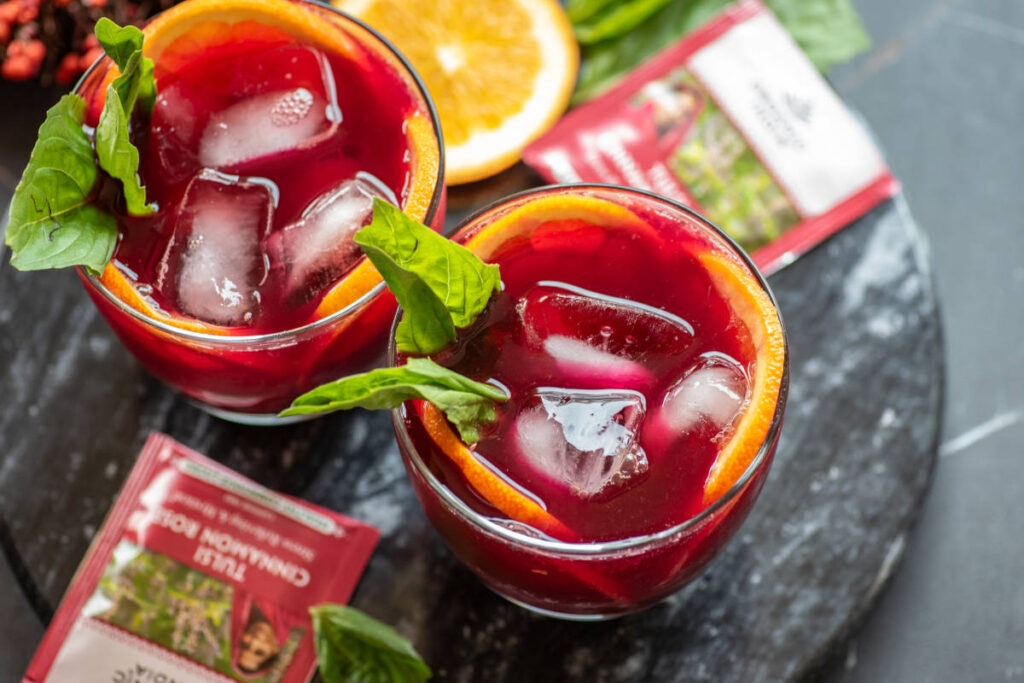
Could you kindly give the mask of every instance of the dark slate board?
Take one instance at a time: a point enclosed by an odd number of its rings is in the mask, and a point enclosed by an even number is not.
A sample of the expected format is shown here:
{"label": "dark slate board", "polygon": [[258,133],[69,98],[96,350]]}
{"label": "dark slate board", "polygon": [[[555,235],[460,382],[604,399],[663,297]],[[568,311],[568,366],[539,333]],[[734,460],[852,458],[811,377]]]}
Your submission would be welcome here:
{"label": "dark slate board", "polygon": [[[354,599],[355,605],[391,623],[408,636],[444,681],[722,681],[789,680],[806,676],[853,627],[872,602],[902,554],[905,536],[927,489],[934,463],[943,385],[942,345],[938,313],[925,245],[901,198],[886,203],[770,280],[782,306],[792,351],[792,381],[787,418],[774,467],[754,512],[733,542],[700,579],[666,602],[641,614],[597,625],[561,622],[535,616],[494,596],[452,557],[426,522],[406,480],[387,414],[354,412],[278,429],[233,426],[204,414],[146,374],[112,336],[71,273],[20,274],[0,260],[0,536],[21,583],[43,617],[57,603],[148,432],[159,429],[269,486],[369,521],[380,528],[384,536]],[[450,197],[450,219],[533,180],[520,168],[486,185],[461,189]]]}

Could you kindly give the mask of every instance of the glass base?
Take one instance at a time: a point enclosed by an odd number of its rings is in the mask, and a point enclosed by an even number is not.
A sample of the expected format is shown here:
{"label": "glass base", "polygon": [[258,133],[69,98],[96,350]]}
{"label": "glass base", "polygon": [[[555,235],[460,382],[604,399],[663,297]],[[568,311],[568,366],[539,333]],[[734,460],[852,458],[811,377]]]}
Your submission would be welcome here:
{"label": "glass base", "polygon": [[214,416],[227,421],[248,426],[281,426],[293,424],[310,420],[320,416],[319,414],[300,415],[281,417],[273,413],[265,413],[267,414],[238,412],[215,407],[195,400],[189,399],[189,403]]}
{"label": "glass base", "polygon": [[567,621],[586,622],[590,622],[605,621],[621,617],[631,612],[614,613],[610,614],[580,614],[554,611],[528,604],[512,598],[497,591],[493,591],[498,595],[512,603],[529,611],[548,617]]}

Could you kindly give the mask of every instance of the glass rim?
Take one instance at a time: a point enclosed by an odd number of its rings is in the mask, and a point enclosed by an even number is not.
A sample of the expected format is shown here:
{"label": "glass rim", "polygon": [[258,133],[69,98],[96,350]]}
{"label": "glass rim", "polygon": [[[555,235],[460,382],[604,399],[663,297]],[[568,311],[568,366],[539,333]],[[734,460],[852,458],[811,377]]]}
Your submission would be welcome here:
{"label": "glass rim", "polygon": [[[143,324],[159,329],[163,333],[190,340],[228,346],[289,340],[328,327],[334,323],[356,312],[384,291],[385,284],[382,280],[353,302],[327,316],[293,328],[260,334],[239,335],[206,333],[178,327],[148,315],[129,305],[111,292],[95,274],[81,266],[75,266],[81,278],[117,308]],[[445,152],[439,116],[433,101],[422,79],[406,57],[383,35],[363,21],[320,0],[299,0],[305,4],[329,11],[360,27],[381,43],[398,61],[407,73],[426,108],[430,118],[438,148],[438,168],[431,200],[423,222],[429,226],[433,221],[439,209],[445,185]],[[107,57],[101,54],[81,76],[71,92],[76,95],[91,75]]]}
{"label": "glass rim", "polygon": [[[685,520],[663,530],[607,541],[571,542],[533,536],[511,529],[472,509],[439,480],[424,462],[411,439],[402,416],[403,405],[392,409],[392,423],[403,454],[409,453],[408,458],[429,487],[460,517],[484,532],[506,541],[538,551],[565,555],[592,556],[631,550],[657,544],[699,527],[728,506],[742,493],[758,471],[769,461],[768,454],[781,428],[788,396],[789,374],[789,349],[784,324],[777,300],[763,275],[748,255],[731,237],[699,213],[679,202],[650,191],[616,184],[592,183],[567,183],[548,185],[527,189],[489,203],[460,221],[451,235],[453,239],[473,223],[497,209],[528,197],[567,191],[593,190],[623,193],[665,205],[689,216],[723,240],[745,265],[772,303],[782,328],[784,353],[783,374],[770,427],[751,462],[733,485],[711,505]],[[393,321],[388,342],[387,367],[394,367],[396,355],[395,332],[403,312],[399,306]]]}

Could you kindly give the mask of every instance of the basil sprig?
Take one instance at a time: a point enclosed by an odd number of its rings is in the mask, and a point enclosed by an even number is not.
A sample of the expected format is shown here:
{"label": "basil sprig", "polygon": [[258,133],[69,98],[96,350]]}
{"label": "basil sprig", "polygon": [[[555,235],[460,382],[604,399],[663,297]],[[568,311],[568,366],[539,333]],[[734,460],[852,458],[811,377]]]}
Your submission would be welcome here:
{"label": "basil sprig", "polygon": [[393,408],[410,399],[424,399],[436,405],[456,427],[465,443],[473,443],[480,439],[479,425],[493,422],[496,416],[495,403],[507,400],[507,394],[496,386],[474,381],[427,358],[410,358],[404,366],[376,369],[366,373],[348,376],[320,386],[297,398],[280,416],[286,416],[321,413],[358,407],[371,410]]}
{"label": "basil sprig", "polygon": [[21,270],[60,268],[81,265],[98,274],[110,260],[117,240],[117,225],[115,217],[96,203],[104,172],[122,183],[128,212],[142,216],[152,211],[138,177],[139,153],[129,139],[129,121],[136,106],[142,105],[147,113],[151,113],[156,92],[152,61],[142,56],[143,33],[134,27],[121,28],[108,19],[101,19],[96,26],[96,37],[123,73],[108,86],[106,101],[92,141],[84,129],[86,103],[79,95],[66,95],[49,109],[26,167],[12,199],[5,241],[12,251],[11,265]]}
{"label": "basil sprig", "polygon": [[501,288],[498,266],[486,264],[465,247],[454,243],[405,215],[401,210],[382,200],[375,198],[372,222],[355,235],[355,241],[374,264],[404,310],[396,335],[397,348],[402,352],[424,355],[439,351],[455,340],[456,329],[468,326],[485,308],[493,292]]}
{"label": "basil sprig", "polygon": [[389,626],[354,608],[332,604],[322,604],[309,609],[313,620],[314,640],[320,674],[325,683],[421,683],[431,678],[431,672],[408,641]]}

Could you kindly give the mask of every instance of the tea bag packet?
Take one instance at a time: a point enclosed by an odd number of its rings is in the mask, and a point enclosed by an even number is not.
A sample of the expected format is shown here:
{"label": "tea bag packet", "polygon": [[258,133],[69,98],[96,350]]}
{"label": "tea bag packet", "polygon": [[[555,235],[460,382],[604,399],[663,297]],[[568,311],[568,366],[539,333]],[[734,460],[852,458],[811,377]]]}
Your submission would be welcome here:
{"label": "tea bag packet", "polygon": [[693,207],[732,236],[767,273],[778,269],[898,191],[898,185],[869,135],[854,118],[770,11],[757,0],[741,0],[634,70],[609,91],[570,112],[554,128],[526,149],[523,159],[550,182],[610,182],[654,191]]}
{"label": "tea bag packet", "polygon": [[250,683],[296,683],[310,680],[316,664],[309,607],[324,602],[347,603],[380,534],[370,526],[265,488],[159,434],[151,435],[108,517],[79,568],[25,676],[26,683],[174,683],[246,681]]}

